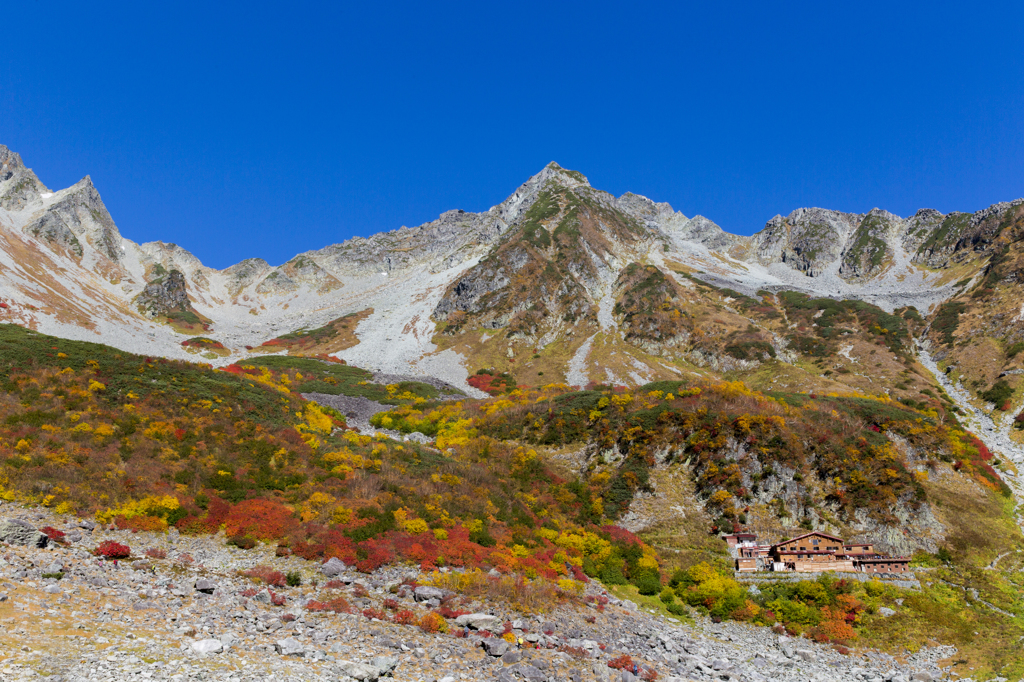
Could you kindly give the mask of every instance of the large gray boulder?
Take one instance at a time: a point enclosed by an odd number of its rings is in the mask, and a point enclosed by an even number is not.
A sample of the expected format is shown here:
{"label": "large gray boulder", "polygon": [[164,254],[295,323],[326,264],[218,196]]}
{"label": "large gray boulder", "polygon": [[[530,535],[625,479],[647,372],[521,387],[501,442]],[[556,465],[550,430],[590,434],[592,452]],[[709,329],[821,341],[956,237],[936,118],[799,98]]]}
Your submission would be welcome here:
{"label": "large gray boulder", "polygon": [[371,659],[371,665],[372,665],[379,669],[381,676],[387,675],[396,669],[400,662],[397,657],[389,656],[378,656]]}
{"label": "large gray boulder", "polygon": [[378,680],[381,674],[381,670],[377,666],[344,660],[337,662],[337,668],[342,672],[352,678],[361,682]]}
{"label": "large gray boulder", "polygon": [[415,588],[414,595],[414,599],[418,602],[428,601],[432,599],[436,599],[440,601],[444,596],[443,591],[437,588],[429,586],[419,586]]}
{"label": "large gray boulder", "polygon": [[0,523],[0,541],[8,544],[43,548],[49,543],[49,537],[36,529],[30,523],[17,519],[7,519]]}
{"label": "large gray boulder", "polygon": [[276,641],[274,646],[277,652],[283,656],[302,656],[305,651],[303,645],[297,640],[293,638],[286,638],[286,639]]}
{"label": "large gray boulder", "polygon": [[509,650],[509,644],[503,639],[495,637],[482,639],[481,645],[485,652],[492,657],[501,657]]}
{"label": "large gray boulder", "polygon": [[460,627],[467,627],[477,630],[494,630],[499,626],[500,622],[498,618],[492,615],[483,613],[475,613],[458,616],[455,620],[456,625]]}
{"label": "large gray boulder", "polygon": [[336,557],[332,557],[320,567],[321,573],[327,577],[335,577],[348,570],[347,565]]}
{"label": "large gray boulder", "polygon": [[198,653],[203,654],[220,653],[223,648],[223,644],[220,640],[214,639],[205,639],[203,640],[195,641],[191,643],[192,649]]}

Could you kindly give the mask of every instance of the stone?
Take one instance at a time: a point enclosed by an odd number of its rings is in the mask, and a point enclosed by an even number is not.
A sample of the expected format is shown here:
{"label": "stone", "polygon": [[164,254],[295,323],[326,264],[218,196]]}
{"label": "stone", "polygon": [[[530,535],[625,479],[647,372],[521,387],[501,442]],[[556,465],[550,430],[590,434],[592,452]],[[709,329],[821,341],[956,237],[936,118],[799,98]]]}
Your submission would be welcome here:
{"label": "stone", "polygon": [[346,564],[336,557],[332,557],[322,565],[320,569],[321,573],[327,577],[335,577],[348,570],[348,568]]}
{"label": "stone", "polygon": [[231,633],[225,633],[219,636],[219,640],[225,648],[229,647],[235,644],[239,641],[235,635]]}
{"label": "stone", "polygon": [[522,652],[515,650],[511,650],[502,655],[501,659],[504,664],[508,665],[512,665],[518,663],[522,660]]}
{"label": "stone", "polygon": [[216,639],[205,639],[203,640],[195,641],[191,643],[192,649],[198,653],[203,654],[220,653],[223,649],[223,645],[221,641]]}
{"label": "stone", "polygon": [[212,594],[216,590],[217,584],[212,580],[200,578],[195,583],[195,589],[200,592],[207,594]]}
{"label": "stone", "polygon": [[796,656],[807,662],[812,662],[816,660],[816,654],[812,650],[806,649],[796,649]]}
{"label": "stone", "polygon": [[495,637],[482,639],[481,645],[487,654],[493,657],[501,657],[509,650],[509,644],[503,639]]}
{"label": "stone", "polygon": [[931,674],[924,671],[923,671],[912,674],[910,678],[911,682],[933,682],[933,678]]}
{"label": "stone", "polygon": [[482,613],[474,613],[472,614],[466,614],[459,616],[455,620],[455,624],[460,627],[467,627],[477,630],[495,630],[500,624],[499,619],[493,615]]}
{"label": "stone", "polygon": [[263,589],[252,597],[253,600],[262,603],[267,604],[271,603],[272,597],[267,589]]}
{"label": "stone", "polygon": [[346,675],[358,681],[363,682],[368,680],[373,681],[378,680],[381,674],[381,670],[374,665],[360,663],[344,660],[337,662],[337,668]]}
{"label": "stone", "polygon": [[444,595],[443,591],[437,588],[428,586],[417,586],[414,592],[414,599],[418,602],[424,602],[433,599],[440,601]]}
{"label": "stone", "polygon": [[890,608],[886,607],[881,607],[878,611],[880,615],[887,618],[896,615],[896,611]]}
{"label": "stone", "polygon": [[396,669],[400,662],[397,657],[387,656],[378,656],[371,659],[371,665],[375,666],[380,672],[381,676],[387,675],[391,673]]}
{"label": "stone", "polygon": [[299,641],[293,638],[288,638],[276,641],[274,645],[276,651],[283,656],[302,656],[304,653],[304,647]]}
{"label": "stone", "polygon": [[35,529],[30,523],[17,519],[7,519],[0,523],[0,541],[8,544],[43,548],[47,546],[49,539],[45,534]]}
{"label": "stone", "polygon": [[712,661],[711,666],[715,671],[719,671],[724,670],[730,667],[729,661],[725,659],[717,658]]}

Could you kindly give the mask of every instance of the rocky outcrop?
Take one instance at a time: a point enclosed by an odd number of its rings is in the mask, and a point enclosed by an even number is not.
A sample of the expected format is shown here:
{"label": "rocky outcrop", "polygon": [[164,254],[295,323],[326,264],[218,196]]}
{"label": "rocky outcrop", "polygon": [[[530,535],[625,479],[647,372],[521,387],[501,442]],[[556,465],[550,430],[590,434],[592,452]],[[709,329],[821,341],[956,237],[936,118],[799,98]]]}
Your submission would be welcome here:
{"label": "rocky outcrop", "polygon": [[184,275],[179,270],[173,270],[148,284],[136,300],[137,305],[150,315],[166,315],[170,312],[188,310],[190,306]]}
{"label": "rocky outcrop", "polygon": [[60,245],[80,257],[84,255],[83,241],[112,262],[120,261],[122,254],[122,237],[90,178],[86,176],[82,181],[58,194],[58,200],[46,207],[45,212],[25,227],[27,232],[48,242]]}
{"label": "rocky outcrop", "polygon": [[25,167],[19,155],[0,144],[0,207],[9,210],[22,210],[29,204],[40,199],[40,195],[47,192],[46,189],[31,170]]}

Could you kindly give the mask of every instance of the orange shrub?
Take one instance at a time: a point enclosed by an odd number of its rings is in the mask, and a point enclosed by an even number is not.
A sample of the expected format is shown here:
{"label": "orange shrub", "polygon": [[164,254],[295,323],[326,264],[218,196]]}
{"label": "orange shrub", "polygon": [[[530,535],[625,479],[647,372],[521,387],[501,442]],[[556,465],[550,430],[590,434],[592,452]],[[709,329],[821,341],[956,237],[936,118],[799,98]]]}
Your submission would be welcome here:
{"label": "orange shrub", "polygon": [[288,531],[297,526],[297,521],[290,510],[282,504],[274,500],[259,499],[243,500],[229,510],[224,520],[225,530],[228,536],[246,536],[267,541],[277,539],[286,535]]}
{"label": "orange shrub", "polygon": [[446,632],[448,628],[445,620],[441,615],[431,612],[423,616],[419,623],[420,629],[429,634],[441,632]]}

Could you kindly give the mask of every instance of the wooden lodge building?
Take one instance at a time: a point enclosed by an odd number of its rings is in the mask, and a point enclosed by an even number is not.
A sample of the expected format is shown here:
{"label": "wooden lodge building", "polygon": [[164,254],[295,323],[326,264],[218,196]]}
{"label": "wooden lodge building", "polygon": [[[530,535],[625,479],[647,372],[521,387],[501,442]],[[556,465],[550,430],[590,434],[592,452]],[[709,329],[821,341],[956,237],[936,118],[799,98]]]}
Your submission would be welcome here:
{"label": "wooden lodge building", "polygon": [[903,573],[907,571],[910,558],[880,556],[870,544],[846,544],[842,538],[819,531],[815,531],[771,545],[758,544],[755,534],[745,533],[723,536],[734,555],[736,570],[742,572],[768,571],[783,572],[814,572],[833,571],[879,573]]}

